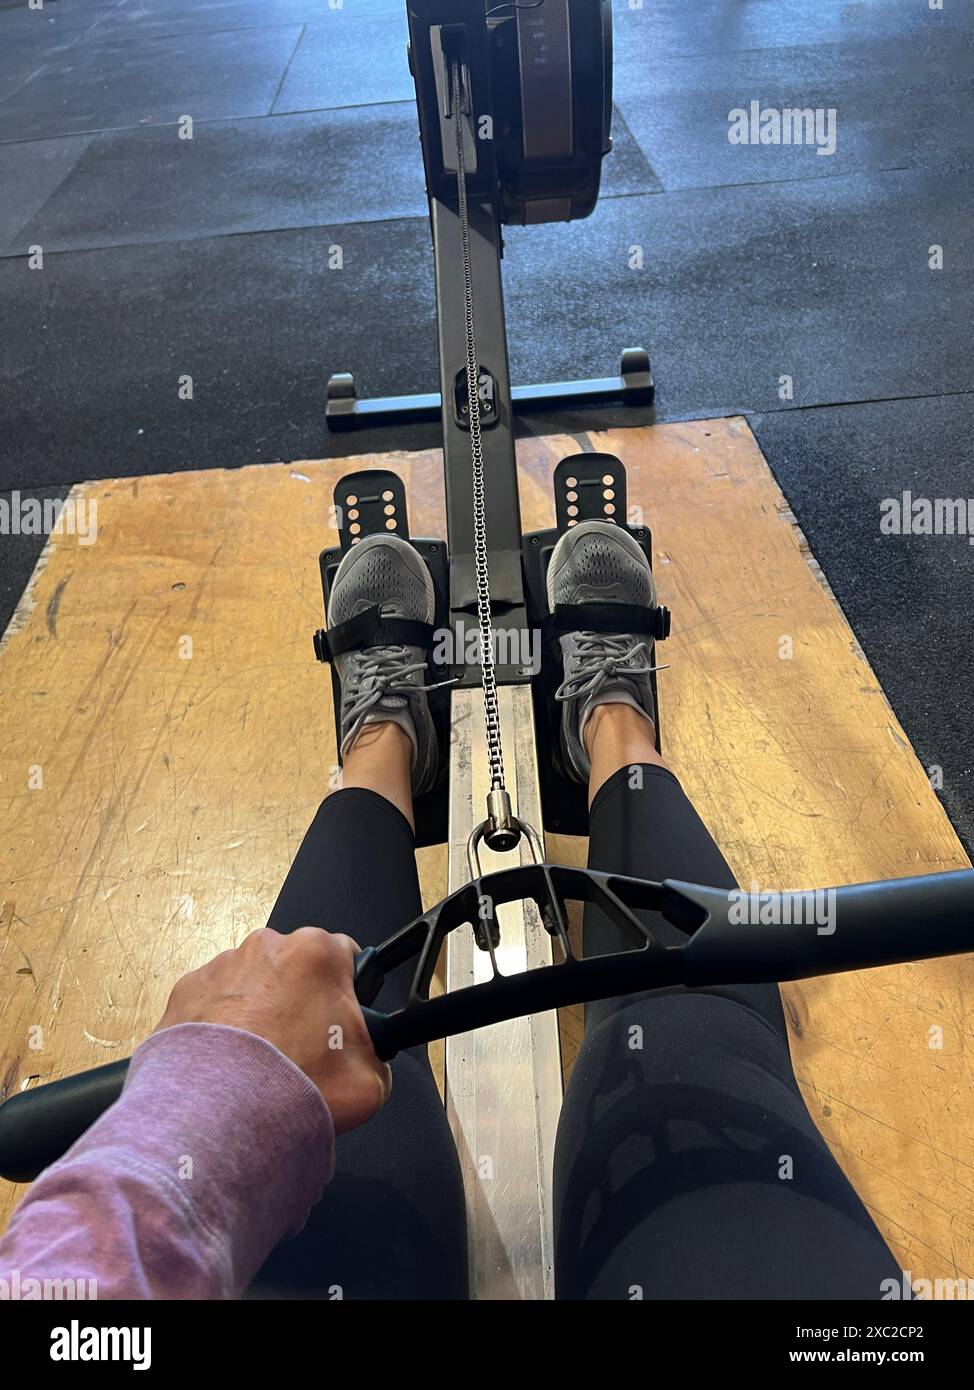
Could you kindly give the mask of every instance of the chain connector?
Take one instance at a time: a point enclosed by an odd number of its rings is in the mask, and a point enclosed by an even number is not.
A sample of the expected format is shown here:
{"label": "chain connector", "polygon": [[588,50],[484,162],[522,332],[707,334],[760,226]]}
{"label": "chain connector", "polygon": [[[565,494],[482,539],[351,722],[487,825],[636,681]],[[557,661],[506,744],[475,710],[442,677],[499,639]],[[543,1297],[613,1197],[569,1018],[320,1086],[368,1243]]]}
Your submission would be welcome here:
{"label": "chain connector", "polygon": [[483,877],[479,856],[479,847],[482,842],[495,852],[501,853],[513,850],[520,842],[522,835],[527,839],[534,863],[542,863],[544,855],[542,843],[537,831],[513,812],[510,796],[504,789],[494,789],[488,794],[487,803],[488,817],[473,829],[468,840],[467,855],[471,881]]}
{"label": "chain connector", "polygon": [[[534,864],[542,864],[544,856],[543,846],[537,830],[514,814],[509,794],[503,789],[495,789],[488,794],[487,803],[488,817],[473,829],[467,842],[467,855],[470,881],[475,883],[484,877],[480,861],[480,844],[484,843],[495,852],[508,852],[518,846],[522,836],[526,837]],[[483,918],[474,924],[477,944],[494,958],[494,951],[500,942],[499,927],[491,909],[488,917]],[[546,930],[551,927],[545,922]]]}
{"label": "chain connector", "polygon": [[502,789],[494,789],[487,796],[487,816],[483,838],[489,849],[499,853],[508,852],[514,849],[520,841],[521,835],[520,823],[514,815],[509,793]]}

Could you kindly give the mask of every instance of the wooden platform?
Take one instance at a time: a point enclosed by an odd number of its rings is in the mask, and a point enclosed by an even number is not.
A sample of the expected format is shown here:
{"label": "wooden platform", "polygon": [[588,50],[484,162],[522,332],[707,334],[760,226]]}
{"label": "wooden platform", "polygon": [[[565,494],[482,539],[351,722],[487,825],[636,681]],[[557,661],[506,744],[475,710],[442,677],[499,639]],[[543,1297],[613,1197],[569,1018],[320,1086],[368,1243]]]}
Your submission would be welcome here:
{"label": "wooden platform", "polygon": [[[431,452],[99,482],[74,491],[97,505],[98,540],[83,547],[71,536],[53,537],[0,651],[3,880],[0,911],[0,1079],[5,1093],[124,1055],[155,1025],[174,979],[263,923],[303,833],[336,768],[328,678],[311,658],[311,631],[322,621],[316,552],[336,538],[328,522],[332,485],[352,467],[389,466],[405,477],[415,532],[443,534],[439,455]],[[591,435],[591,446],[619,453],[629,469],[629,493],[654,531],[658,585],[675,618],[660,690],[665,753],[742,881],[765,889],[832,884],[964,867],[968,862],[895,717],[805,546],[745,422],[728,419]],[[969,1060],[974,957],[794,984],[784,990],[796,1067],[811,1111],[902,1263],[917,1277],[974,1277],[974,1121]],[[551,437],[519,445],[524,527],[552,524],[550,473],[579,440]],[[421,854],[424,893],[433,901],[445,891],[444,854],[432,849]],[[581,859],[580,843],[549,839],[549,858]],[[8,1215],[19,1191],[0,1184],[0,1216]],[[567,1018],[563,1032],[569,1057],[578,1021]]]}

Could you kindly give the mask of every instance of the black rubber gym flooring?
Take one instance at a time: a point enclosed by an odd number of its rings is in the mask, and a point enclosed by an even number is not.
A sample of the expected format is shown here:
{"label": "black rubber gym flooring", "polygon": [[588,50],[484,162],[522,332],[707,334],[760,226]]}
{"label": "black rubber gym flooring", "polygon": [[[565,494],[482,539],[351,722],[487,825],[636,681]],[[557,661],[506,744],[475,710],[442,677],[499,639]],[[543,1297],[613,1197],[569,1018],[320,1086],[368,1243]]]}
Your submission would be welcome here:
{"label": "black rubber gym flooring", "polygon": [[[596,214],[583,224],[508,230],[506,268],[512,372],[517,381],[609,374],[630,342],[651,350],[660,420],[744,412],[907,731],[968,845],[974,842],[970,615],[973,550],[965,535],[881,535],[880,502],[902,494],[970,501],[974,529],[973,274],[974,6],[961,0],[768,0],[615,0],[616,140]],[[435,343],[429,240],[400,0],[149,0],[0,0],[0,490],[62,492],[76,480],[433,444],[435,428],[330,436],[324,427],[324,385],[329,371],[351,369],[369,394],[434,389]],[[730,111],[758,106],[834,109],[834,154],[808,146],[730,143]],[[0,601],[6,621],[29,577],[42,538],[2,536]],[[625,422],[623,411],[587,412],[527,420],[535,432]],[[193,376],[193,400],[178,398],[182,375]]]}

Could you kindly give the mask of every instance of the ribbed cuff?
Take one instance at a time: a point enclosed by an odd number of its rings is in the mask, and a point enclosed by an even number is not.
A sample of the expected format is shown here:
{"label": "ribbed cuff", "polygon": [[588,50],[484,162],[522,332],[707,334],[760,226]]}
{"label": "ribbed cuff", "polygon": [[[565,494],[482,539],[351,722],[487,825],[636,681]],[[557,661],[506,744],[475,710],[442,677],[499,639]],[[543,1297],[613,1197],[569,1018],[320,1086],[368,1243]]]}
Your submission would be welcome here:
{"label": "ribbed cuff", "polygon": [[220,1024],[188,1023],[167,1028],[150,1036],[133,1054],[121,1100],[101,1121],[106,1126],[114,1114],[137,1148],[140,1161],[151,1163],[178,1184],[200,1221],[232,1263],[234,1284],[246,1285],[277,1243],[302,1227],[334,1171],[334,1125],[319,1090],[297,1065],[265,1039],[243,1030]]}

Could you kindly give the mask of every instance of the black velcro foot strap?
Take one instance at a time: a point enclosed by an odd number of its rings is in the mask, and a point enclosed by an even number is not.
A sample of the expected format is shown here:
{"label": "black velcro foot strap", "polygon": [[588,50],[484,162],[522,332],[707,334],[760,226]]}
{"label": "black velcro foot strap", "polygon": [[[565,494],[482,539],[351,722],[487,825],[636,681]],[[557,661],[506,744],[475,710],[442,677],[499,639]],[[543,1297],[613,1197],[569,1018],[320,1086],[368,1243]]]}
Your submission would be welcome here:
{"label": "black velcro foot strap", "polygon": [[320,662],[331,663],[337,655],[374,646],[397,645],[414,646],[428,651],[432,645],[435,628],[430,624],[414,620],[392,617],[383,617],[380,606],[376,605],[327,630],[320,629],[314,633],[315,655]]}
{"label": "black velcro foot strap", "polygon": [[650,607],[609,602],[588,603],[556,605],[552,614],[544,625],[545,636],[559,637],[567,633],[582,631],[643,634],[662,641],[670,634],[671,622],[670,610],[662,606]]}

